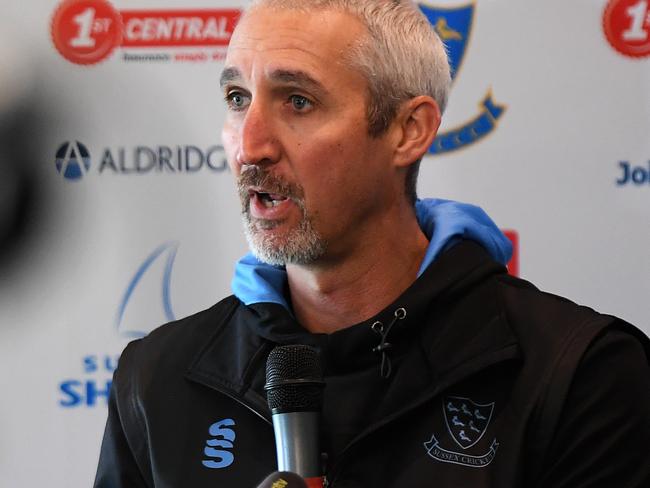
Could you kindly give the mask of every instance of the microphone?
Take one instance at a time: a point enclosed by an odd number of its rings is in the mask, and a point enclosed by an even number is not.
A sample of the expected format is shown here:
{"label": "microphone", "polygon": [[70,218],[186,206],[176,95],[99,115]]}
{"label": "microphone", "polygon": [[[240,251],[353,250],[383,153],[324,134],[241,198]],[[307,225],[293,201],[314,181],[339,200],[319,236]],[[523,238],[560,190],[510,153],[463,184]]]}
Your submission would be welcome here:
{"label": "microphone", "polygon": [[320,412],[322,408],[324,382],[322,378],[322,370],[318,350],[306,345],[287,345],[274,348],[269,355],[267,360],[265,389],[269,406],[271,410],[276,443],[278,470],[296,473],[304,478],[308,486],[322,486],[322,478],[321,455],[319,443],[319,432]]}
{"label": "microphone", "polygon": [[256,488],[309,488],[303,479],[303,478],[292,472],[274,472],[265,478]]}

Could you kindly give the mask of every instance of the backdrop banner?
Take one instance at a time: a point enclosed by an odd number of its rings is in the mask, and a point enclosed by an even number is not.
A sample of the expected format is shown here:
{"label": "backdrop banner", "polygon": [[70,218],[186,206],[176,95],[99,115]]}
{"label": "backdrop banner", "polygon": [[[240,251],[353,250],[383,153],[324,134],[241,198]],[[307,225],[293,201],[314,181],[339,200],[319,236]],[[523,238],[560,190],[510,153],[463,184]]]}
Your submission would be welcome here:
{"label": "backdrop banner", "polygon": [[[164,323],[203,310],[228,294],[234,262],[247,251],[241,227],[239,203],[219,135],[226,108],[218,85],[228,43],[245,2],[233,0],[33,0],[28,3],[0,0],[0,277],[0,378],[4,395],[0,407],[0,486],[88,487],[93,481],[107,412],[106,405],[112,375],[125,344]],[[517,252],[509,270],[545,290],[624,318],[650,334],[650,19],[649,0],[429,0],[420,7],[448,46],[453,68],[452,93],[439,136],[421,166],[418,195],[458,200],[480,205],[513,240]]]}

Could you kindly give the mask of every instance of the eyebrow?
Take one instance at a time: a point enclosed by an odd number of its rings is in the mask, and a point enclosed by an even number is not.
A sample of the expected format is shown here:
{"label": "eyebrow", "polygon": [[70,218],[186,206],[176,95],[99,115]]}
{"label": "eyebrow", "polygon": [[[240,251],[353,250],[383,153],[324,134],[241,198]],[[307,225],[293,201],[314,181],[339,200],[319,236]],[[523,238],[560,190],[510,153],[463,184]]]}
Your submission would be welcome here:
{"label": "eyebrow", "polygon": [[222,88],[229,83],[230,83],[241,78],[241,74],[239,70],[233,67],[230,67],[223,70],[220,77],[220,87]]}
{"label": "eyebrow", "polygon": [[[295,84],[295,85],[323,93],[329,93],[322,84],[307,73],[300,70],[293,70],[279,69],[271,72],[270,79],[275,82]],[[242,78],[241,73],[236,67],[230,67],[223,70],[220,77],[220,85],[222,88],[226,85]]]}
{"label": "eyebrow", "polygon": [[278,69],[271,73],[270,77],[272,81],[284,83],[289,83],[319,92],[324,93],[328,92],[322,84],[304,71],[296,70],[288,70]]}

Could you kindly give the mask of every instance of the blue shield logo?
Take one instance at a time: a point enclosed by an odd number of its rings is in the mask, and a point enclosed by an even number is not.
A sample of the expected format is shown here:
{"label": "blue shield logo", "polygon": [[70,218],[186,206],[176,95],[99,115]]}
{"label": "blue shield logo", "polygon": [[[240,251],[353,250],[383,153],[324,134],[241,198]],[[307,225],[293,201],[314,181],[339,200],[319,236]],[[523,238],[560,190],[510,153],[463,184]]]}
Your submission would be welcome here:
{"label": "blue shield logo", "polygon": [[[429,21],[447,48],[452,79],[454,81],[461,67],[469,42],[474,20],[475,2],[470,3],[454,8],[436,7],[420,3],[419,8]],[[479,105],[479,112],[467,122],[458,126],[439,133],[429,149],[429,153],[437,155],[454,151],[479,141],[491,133],[495,128],[506,107],[493,101],[491,90],[489,90]]]}
{"label": "blue shield logo", "polygon": [[454,79],[462,63],[466,51],[474,17],[474,3],[456,8],[448,8],[434,7],[423,4],[418,5],[421,10],[434,28],[440,38],[444,43],[448,51],[452,79]]}

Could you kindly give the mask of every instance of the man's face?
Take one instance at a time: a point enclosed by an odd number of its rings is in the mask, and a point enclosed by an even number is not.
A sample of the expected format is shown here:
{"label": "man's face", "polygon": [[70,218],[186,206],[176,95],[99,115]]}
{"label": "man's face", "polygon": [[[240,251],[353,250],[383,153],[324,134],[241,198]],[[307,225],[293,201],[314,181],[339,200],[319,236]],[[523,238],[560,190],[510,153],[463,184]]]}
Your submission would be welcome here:
{"label": "man's face", "polygon": [[345,13],[325,10],[306,14],[300,11],[259,8],[249,13],[239,24],[231,41],[222,78],[222,87],[228,110],[222,136],[229,163],[237,179],[243,210],[245,228],[250,247],[259,258],[272,264],[310,264],[320,260],[339,259],[359,248],[370,237],[372,226],[403,191],[391,163],[391,137],[370,138],[366,110],[367,82],[360,72],[350,67],[344,60],[351,46],[365,38],[365,29],[357,19]]}

